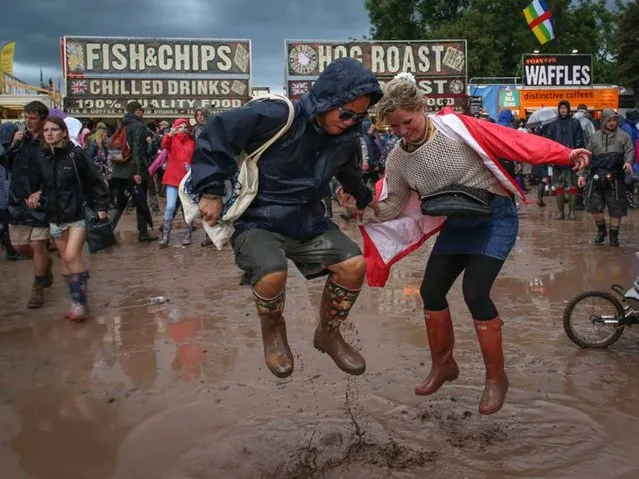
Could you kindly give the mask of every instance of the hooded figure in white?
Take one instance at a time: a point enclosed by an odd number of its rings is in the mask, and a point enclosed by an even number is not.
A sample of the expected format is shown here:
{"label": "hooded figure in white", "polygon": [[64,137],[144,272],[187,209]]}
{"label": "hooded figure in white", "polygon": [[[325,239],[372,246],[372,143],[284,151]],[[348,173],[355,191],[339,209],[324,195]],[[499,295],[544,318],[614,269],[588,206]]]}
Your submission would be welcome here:
{"label": "hooded figure in white", "polygon": [[79,135],[82,129],[82,125],[81,121],[73,117],[65,117],[64,121],[67,127],[69,134],[69,138],[76,146],[80,146]]}

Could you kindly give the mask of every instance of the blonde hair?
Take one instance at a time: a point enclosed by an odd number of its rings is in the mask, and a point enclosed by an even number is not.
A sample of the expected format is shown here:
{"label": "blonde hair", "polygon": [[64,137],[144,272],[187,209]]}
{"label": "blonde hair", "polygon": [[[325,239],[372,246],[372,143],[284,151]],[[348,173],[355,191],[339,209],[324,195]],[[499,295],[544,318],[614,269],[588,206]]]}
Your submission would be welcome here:
{"label": "blonde hair", "polygon": [[423,100],[423,94],[418,88],[415,82],[405,78],[400,77],[392,80],[384,87],[384,95],[377,105],[377,116],[381,121],[385,121],[389,115],[393,113],[397,110],[402,110],[412,112],[418,111],[424,107]]}

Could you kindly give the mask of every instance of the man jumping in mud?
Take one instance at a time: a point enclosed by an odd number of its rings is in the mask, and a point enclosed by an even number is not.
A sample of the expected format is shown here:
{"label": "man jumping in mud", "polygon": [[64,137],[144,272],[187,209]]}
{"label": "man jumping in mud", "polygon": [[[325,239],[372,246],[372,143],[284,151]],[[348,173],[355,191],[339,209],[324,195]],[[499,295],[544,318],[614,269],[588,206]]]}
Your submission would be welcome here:
{"label": "man jumping in mud", "polygon": [[[361,62],[343,57],[330,64],[319,78],[310,92],[294,105],[294,119],[289,131],[264,153],[259,160],[259,186],[257,195],[242,217],[235,224],[235,234],[231,240],[237,264],[245,273],[243,283],[251,285],[261,324],[266,364],[273,374],[282,378],[290,376],[293,370],[293,358],[287,340],[285,323],[282,315],[285,303],[285,286],[287,278],[287,258],[291,259],[308,280],[328,273],[320,309],[320,319],[314,337],[315,348],[330,355],[340,369],[352,375],[362,374],[366,367],[365,359],[341,337],[339,327],[346,319],[357,298],[365,276],[366,264],[359,247],[327,218],[321,201],[326,195],[331,177],[336,176],[345,190],[351,193],[362,209],[372,200],[372,194],[364,185],[357,162],[357,131],[369,108],[381,98],[382,93],[376,78]],[[205,220],[215,226],[223,210],[222,197],[225,191],[224,185],[236,167],[235,157],[243,151],[253,152],[278,132],[287,121],[289,108],[281,101],[265,100],[220,114],[209,120],[200,137],[192,163],[193,192],[201,194],[199,208]]]}

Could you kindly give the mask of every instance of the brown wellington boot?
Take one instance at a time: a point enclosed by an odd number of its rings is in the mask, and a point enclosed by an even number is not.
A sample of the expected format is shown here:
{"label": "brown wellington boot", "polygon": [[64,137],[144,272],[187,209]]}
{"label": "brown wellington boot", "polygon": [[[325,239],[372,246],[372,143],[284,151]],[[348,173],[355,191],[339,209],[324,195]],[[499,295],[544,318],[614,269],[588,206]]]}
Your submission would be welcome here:
{"label": "brown wellington boot", "polygon": [[488,321],[474,321],[475,327],[479,341],[486,370],[486,377],[485,388],[479,406],[479,413],[483,415],[489,415],[497,412],[502,408],[509,385],[507,376],[504,370],[504,359],[502,347],[502,333],[501,333],[503,321],[498,317]]}
{"label": "brown wellington boot", "polygon": [[329,275],[324,290],[320,310],[320,321],[314,335],[314,347],[320,351],[328,354],[342,371],[352,375],[360,375],[364,373],[366,368],[366,363],[363,357],[351,346],[344,340],[339,331],[339,327],[346,319],[353,305],[359,294],[359,290],[350,290],[339,285]]}
{"label": "brown wellington boot", "polygon": [[255,302],[260,319],[263,341],[265,362],[270,371],[276,376],[280,378],[286,378],[292,374],[294,365],[294,360],[287,341],[286,326],[282,315],[285,303],[285,290],[282,290],[275,298],[269,299],[261,298],[257,293],[253,292]]}
{"label": "brown wellington boot", "polygon": [[32,294],[30,299],[28,303],[28,309],[36,309],[40,308],[44,306],[44,282],[36,280],[33,284],[32,289]]}
{"label": "brown wellington boot", "polygon": [[456,380],[460,372],[453,357],[454,337],[454,333],[452,321],[449,308],[441,311],[424,311],[427,338],[430,348],[432,361],[431,370],[424,382],[415,388],[415,394],[424,396],[433,394],[440,389],[444,382]]}

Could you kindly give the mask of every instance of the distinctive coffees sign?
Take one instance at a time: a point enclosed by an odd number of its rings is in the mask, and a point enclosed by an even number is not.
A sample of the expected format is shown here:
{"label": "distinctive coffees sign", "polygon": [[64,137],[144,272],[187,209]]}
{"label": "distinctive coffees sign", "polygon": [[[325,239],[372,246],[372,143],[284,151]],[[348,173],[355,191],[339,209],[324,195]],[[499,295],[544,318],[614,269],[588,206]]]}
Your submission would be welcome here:
{"label": "distinctive coffees sign", "polygon": [[465,106],[467,73],[466,40],[365,42],[305,41],[290,41],[286,42],[287,77],[288,93],[291,98],[298,98],[310,89],[315,79],[325,70],[326,66],[336,59],[344,57],[351,57],[363,62],[378,78],[383,83],[390,80],[398,73],[407,72],[415,76],[418,86],[425,94],[427,107],[432,110],[437,110],[443,106],[450,105],[462,110]]}
{"label": "distinctive coffees sign", "polygon": [[587,87],[593,84],[592,55],[578,55],[523,55],[523,82],[525,86],[546,87]]}
{"label": "distinctive coffees sign", "polygon": [[251,45],[249,40],[191,39],[161,38],[126,38],[62,37],[62,64],[66,83],[65,110],[72,115],[110,117],[123,116],[127,102],[136,100],[143,104],[146,117],[165,117],[191,115],[198,107],[211,106],[217,109],[224,109],[240,106],[250,100]]}

